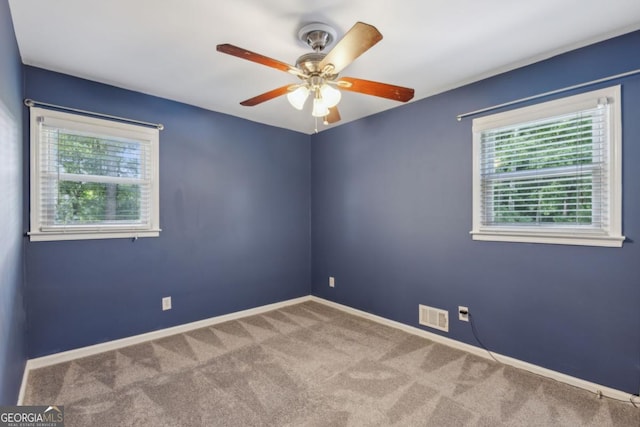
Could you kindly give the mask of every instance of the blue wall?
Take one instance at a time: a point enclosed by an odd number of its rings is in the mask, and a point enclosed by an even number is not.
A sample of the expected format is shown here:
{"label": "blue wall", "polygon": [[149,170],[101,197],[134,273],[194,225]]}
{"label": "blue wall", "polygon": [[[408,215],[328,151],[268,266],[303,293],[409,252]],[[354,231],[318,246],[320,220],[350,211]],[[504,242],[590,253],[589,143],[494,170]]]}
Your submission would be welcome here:
{"label": "blue wall", "polygon": [[[477,346],[468,324],[457,320],[457,305],[469,306],[482,341],[495,352],[637,395],[640,386],[640,309],[640,209],[640,75],[619,81],[623,88],[623,232],[629,238],[622,249],[472,241],[469,234],[472,222],[472,119],[456,122],[457,114],[640,68],[640,31],[543,61],[511,72],[326,131],[312,137],[312,294],[417,327],[418,303],[448,309],[452,321],[448,337]],[[336,288],[328,288],[328,276],[336,276]]]}
{"label": "blue wall", "polygon": [[[308,136],[105,85],[31,67],[25,67],[25,97],[66,106],[164,124],[166,129],[160,133],[160,220],[162,231],[160,237],[140,239],[134,243],[127,239],[51,242],[30,242],[26,244],[29,356],[34,357],[98,343],[310,294],[310,148]],[[172,296],[173,310],[161,312],[161,299],[165,296]]]}
{"label": "blue wall", "polygon": [[23,243],[22,202],[23,198],[22,145],[22,121],[23,115],[22,96],[22,78],[21,63],[7,1],[2,1],[0,5],[0,405],[12,405],[16,403],[26,360],[26,324],[23,297]]}

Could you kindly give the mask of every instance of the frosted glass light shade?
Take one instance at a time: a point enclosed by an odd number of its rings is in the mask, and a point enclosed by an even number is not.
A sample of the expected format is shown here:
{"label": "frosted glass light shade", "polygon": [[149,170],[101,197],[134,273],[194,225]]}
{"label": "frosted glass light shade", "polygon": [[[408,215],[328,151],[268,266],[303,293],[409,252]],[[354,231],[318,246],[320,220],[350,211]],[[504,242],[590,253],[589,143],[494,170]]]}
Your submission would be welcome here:
{"label": "frosted glass light shade", "polygon": [[313,105],[312,116],[317,117],[323,117],[329,114],[329,110],[323,99],[319,97],[315,97],[313,101]]}
{"label": "frosted glass light shade", "polygon": [[341,99],[341,92],[337,89],[334,88],[327,84],[324,84],[320,89],[320,93],[325,104],[329,108],[335,107],[340,101]]}
{"label": "frosted glass light shade", "polygon": [[303,109],[305,102],[309,94],[309,89],[305,86],[301,86],[287,94],[287,98],[291,105],[295,108],[299,110]]}

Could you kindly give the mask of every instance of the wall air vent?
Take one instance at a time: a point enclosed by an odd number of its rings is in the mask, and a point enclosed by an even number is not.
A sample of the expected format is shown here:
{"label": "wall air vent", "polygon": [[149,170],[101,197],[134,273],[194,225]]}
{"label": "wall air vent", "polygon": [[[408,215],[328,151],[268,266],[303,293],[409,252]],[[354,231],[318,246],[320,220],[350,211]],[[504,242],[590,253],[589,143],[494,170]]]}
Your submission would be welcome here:
{"label": "wall air vent", "polygon": [[448,332],[449,322],[448,315],[448,311],[427,306],[423,305],[419,305],[419,323],[422,325],[433,328]]}

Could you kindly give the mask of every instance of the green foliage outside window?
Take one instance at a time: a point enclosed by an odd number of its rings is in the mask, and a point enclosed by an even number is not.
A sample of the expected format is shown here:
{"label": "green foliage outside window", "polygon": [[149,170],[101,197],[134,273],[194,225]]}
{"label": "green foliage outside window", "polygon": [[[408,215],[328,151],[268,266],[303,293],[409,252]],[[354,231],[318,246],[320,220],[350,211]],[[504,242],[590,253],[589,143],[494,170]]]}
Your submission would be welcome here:
{"label": "green foliage outside window", "polygon": [[[100,177],[114,177],[139,179],[141,175],[140,166],[141,151],[139,145],[134,143],[115,141],[79,135],[59,133],[57,139],[56,165],[60,174],[74,174],[73,179],[57,181],[57,195],[55,217],[55,224],[84,224],[118,222],[134,222],[140,220],[141,185],[128,183],[100,182]],[[88,175],[85,180],[82,175]]]}
{"label": "green foliage outside window", "polygon": [[[499,177],[491,181],[492,191],[492,213],[495,223],[509,224],[526,223],[568,223],[589,225],[592,221],[592,196],[594,183],[591,173],[575,174],[576,166],[584,166],[587,171],[594,160],[592,136],[593,126],[591,118],[587,118],[576,121],[561,121],[551,122],[543,126],[535,125],[491,133],[494,139],[492,152],[494,171]],[[567,173],[568,168],[574,172]]]}

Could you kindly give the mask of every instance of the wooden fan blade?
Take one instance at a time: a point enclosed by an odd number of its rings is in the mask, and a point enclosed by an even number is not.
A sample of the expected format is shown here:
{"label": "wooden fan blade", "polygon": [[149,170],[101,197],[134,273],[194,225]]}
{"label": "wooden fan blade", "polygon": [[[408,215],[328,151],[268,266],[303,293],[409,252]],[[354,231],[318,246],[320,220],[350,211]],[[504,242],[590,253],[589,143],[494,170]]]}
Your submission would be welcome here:
{"label": "wooden fan blade", "polygon": [[361,93],[390,99],[402,102],[406,102],[410,100],[414,97],[414,89],[372,81],[347,77],[342,77],[337,83],[338,87],[343,90]]}
{"label": "wooden fan blade", "polygon": [[331,64],[333,67],[329,74],[337,74],[346,67],[358,57],[377,43],[382,39],[382,35],[374,26],[360,22],[357,22],[332,49],[319,64],[319,69],[324,70],[326,66]]}
{"label": "wooden fan blade", "polygon": [[337,107],[333,107],[329,108],[329,114],[324,118],[325,124],[329,124],[334,123],[340,121],[341,118]]}
{"label": "wooden fan blade", "polygon": [[288,90],[291,85],[287,85],[272,90],[259,95],[241,102],[240,104],[244,106],[254,106],[272,99],[283,95],[287,94]]}
{"label": "wooden fan blade", "polygon": [[270,67],[297,75],[305,75],[303,71],[291,65],[285,63],[239,47],[229,44],[221,44],[216,46],[217,52],[221,52]]}

